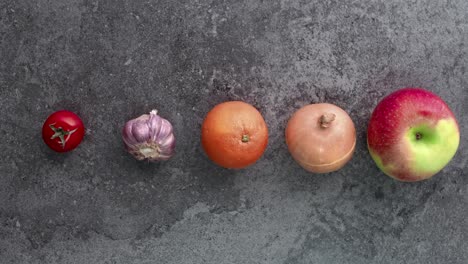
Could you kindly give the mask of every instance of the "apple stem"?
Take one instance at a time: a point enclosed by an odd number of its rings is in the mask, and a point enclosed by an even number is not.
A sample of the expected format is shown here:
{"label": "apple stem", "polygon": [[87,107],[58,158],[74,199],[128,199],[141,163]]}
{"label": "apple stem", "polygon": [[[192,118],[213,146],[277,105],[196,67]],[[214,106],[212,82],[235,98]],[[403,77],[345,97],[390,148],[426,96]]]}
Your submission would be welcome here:
{"label": "apple stem", "polygon": [[328,128],[330,125],[335,119],[336,115],[332,113],[326,113],[322,115],[319,120],[320,126],[322,128]]}
{"label": "apple stem", "polygon": [[418,140],[422,139],[422,134],[418,132],[417,132],[415,136],[416,138],[416,140]]}

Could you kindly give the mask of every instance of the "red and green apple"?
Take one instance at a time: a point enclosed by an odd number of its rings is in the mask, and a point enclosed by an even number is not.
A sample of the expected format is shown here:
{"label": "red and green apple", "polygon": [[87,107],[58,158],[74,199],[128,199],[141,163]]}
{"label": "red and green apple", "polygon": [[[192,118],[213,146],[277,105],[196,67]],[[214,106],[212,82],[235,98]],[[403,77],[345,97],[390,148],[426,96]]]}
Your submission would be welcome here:
{"label": "red and green apple", "polygon": [[460,136],[457,120],[448,106],[440,97],[429,91],[421,88],[405,88],[396,91],[387,96],[379,102],[372,114],[368,127],[367,140],[369,152],[379,168],[387,175],[401,181],[412,182],[428,179],[444,168],[454,156],[458,148]]}

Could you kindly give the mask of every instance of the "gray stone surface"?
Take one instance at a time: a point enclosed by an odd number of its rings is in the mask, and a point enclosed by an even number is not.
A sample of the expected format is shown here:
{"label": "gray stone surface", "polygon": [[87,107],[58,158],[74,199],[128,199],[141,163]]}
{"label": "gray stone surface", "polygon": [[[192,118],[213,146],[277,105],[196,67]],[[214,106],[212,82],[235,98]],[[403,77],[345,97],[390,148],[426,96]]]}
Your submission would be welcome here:
{"label": "gray stone surface", "polygon": [[[468,38],[468,2],[464,0],[391,1],[287,0],[256,1],[152,0],[0,0],[0,147],[0,263],[133,263],[137,264],[170,263],[273,263],[295,264],[304,263],[468,263],[468,179],[467,175],[468,91]],[[395,182],[377,170],[366,150],[365,131],[371,110],[383,96],[404,86],[422,86],[439,94],[451,106],[460,124],[462,139],[459,151],[449,166],[431,180],[410,184]],[[312,102],[332,102],[347,110],[357,125],[358,143],[354,158],[343,170],[327,175],[311,175],[302,170],[289,156],[283,138],[285,122],[299,106]],[[264,115],[270,130],[270,142],[264,157],[251,168],[236,171],[219,168],[210,162],[201,149],[199,140],[201,123],[207,111],[217,103],[233,99],[244,100],[256,106]],[[178,140],[177,155],[170,161],[158,164],[141,163],[131,158],[122,147],[120,131],[125,121],[155,108],[174,123]],[[64,108],[78,112],[89,130],[81,146],[69,154],[55,154],[43,144],[40,134],[42,123],[51,112]]]}

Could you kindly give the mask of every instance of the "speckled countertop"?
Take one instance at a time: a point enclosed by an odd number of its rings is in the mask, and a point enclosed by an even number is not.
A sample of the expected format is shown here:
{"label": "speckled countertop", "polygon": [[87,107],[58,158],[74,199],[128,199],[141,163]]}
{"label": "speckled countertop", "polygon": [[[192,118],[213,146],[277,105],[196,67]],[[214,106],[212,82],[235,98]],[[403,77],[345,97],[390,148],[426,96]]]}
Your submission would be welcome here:
{"label": "speckled countertop", "polygon": [[[468,263],[468,114],[468,45],[468,0],[362,1],[313,0],[309,1],[283,0],[260,1],[148,0],[0,0],[0,136],[0,263],[54,263],[145,264],[237,263],[246,264],[398,263],[431,264]],[[365,131],[370,114],[383,95],[405,86],[421,86],[438,93],[451,107],[460,124],[462,139],[459,151],[448,167],[431,180],[410,184],[397,182],[379,172],[366,150]],[[284,141],[284,127],[291,114],[301,106],[313,102],[335,103],[348,111],[356,124],[358,140],[355,156],[342,171],[326,175],[311,175],[302,170],[288,154]],[[206,112],[217,103],[232,99],[248,101],[262,111],[270,130],[270,142],[264,157],[251,168],[236,171],[219,168],[209,161],[199,146],[200,126]],[[125,121],[155,108],[173,123],[178,141],[176,156],[168,162],[157,164],[140,163],[131,158],[122,147],[120,131]],[[40,134],[42,123],[51,112],[64,108],[78,112],[90,131],[78,149],[66,155],[53,154],[42,142]]]}

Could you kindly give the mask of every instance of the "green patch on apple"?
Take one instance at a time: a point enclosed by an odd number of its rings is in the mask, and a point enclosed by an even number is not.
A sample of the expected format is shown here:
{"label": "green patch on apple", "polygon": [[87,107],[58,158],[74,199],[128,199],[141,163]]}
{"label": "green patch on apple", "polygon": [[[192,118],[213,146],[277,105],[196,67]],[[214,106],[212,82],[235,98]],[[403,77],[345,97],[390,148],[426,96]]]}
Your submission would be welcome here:
{"label": "green patch on apple", "polygon": [[410,128],[407,133],[406,136],[408,148],[411,152],[410,157],[414,160],[411,163],[412,170],[422,174],[438,172],[445,166],[446,166],[456,153],[459,143],[459,135],[457,123],[452,119],[440,119],[434,127],[431,127],[427,125],[422,125]]}

